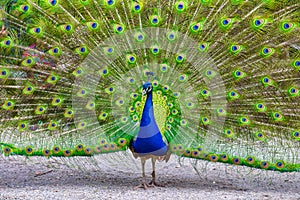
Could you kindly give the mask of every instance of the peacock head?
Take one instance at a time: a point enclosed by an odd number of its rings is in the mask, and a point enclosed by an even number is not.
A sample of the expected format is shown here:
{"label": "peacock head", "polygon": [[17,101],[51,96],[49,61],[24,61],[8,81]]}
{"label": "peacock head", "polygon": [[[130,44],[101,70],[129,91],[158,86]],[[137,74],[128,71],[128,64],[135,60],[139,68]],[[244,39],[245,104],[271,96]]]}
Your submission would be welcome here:
{"label": "peacock head", "polygon": [[147,82],[143,84],[143,88],[142,93],[143,95],[148,94],[152,92],[152,84],[149,82]]}

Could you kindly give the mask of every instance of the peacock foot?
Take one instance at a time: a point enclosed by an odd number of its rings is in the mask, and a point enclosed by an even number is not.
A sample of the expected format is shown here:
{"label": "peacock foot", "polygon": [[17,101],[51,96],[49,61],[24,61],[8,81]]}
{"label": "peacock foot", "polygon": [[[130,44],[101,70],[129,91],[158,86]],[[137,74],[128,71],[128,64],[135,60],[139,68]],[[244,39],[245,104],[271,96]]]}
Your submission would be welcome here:
{"label": "peacock foot", "polygon": [[134,189],[143,188],[146,190],[150,187],[155,187],[151,185],[146,183],[141,183],[141,184],[135,187]]}
{"label": "peacock foot", "polygon": [[166,187],[164,185],[156,183],[155,181],[151,181],[148,185],[152,187]]}

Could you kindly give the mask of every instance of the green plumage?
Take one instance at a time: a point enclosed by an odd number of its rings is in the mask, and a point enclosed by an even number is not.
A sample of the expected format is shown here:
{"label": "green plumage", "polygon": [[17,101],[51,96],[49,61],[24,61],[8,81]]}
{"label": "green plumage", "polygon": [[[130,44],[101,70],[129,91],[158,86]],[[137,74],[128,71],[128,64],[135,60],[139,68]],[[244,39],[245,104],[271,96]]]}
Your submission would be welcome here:
{"label": "green plumage", "polygon": [[168,143],[170,152],[179,156],[284,172],[300,170],[300,113],[299,80],[300,58],[300,5],[299,1],[271,0],[244,1],[240,0],[212,1],[164,1],[76,0],[57,1],[51,0],[36,1],[17,0],[1,2],[0,41],[0,148],[6,156],[14,155],[54,157],[87,156],[127,150],[132,139],[137,135],[142,113],[146,98],[142,94],[142,83],[148,81],[153,84],[153,99],[155,119],[164,138]]}

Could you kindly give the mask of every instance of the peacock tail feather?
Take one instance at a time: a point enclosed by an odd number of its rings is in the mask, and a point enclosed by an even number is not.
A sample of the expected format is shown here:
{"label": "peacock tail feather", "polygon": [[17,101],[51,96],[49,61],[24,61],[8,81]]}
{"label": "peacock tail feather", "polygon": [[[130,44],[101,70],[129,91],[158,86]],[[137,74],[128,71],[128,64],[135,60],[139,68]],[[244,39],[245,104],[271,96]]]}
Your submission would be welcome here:
{"label": "peacock tail feather", "polygon": [[160,131],[169,145],[169,151],[179,156],[283,172],[300,170],[300,101],[299,97],[300,43],[300,3],[296,0],[181,0],[177,1],[145,0],[133,1],[107,0],[3,0],[0,9],[0,28],[5,27],[7,31],[0,32],[0,146],[4,155],[13,155],[58,157],[89,156],[127,150],[131,141],[136,137],[146,99],[142,94],[142,83],[149,81],[153,86],[153,101],[155,118]]}

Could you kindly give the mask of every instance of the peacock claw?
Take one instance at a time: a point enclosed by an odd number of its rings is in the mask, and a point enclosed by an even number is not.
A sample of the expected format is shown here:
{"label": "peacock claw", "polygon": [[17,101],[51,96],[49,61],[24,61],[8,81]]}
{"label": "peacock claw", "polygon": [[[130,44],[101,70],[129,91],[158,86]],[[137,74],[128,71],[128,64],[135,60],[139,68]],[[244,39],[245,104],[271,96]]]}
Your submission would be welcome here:
{"label": "peacock claw", "polygon": [[154,181],[151,181],[148,185],[152,187],[166,187],[163,185],[159,184]]}
{"label": "peacock claw", "polygon": [[147,187],[154,187],[146,183],[141,183],[141,184],[135,187],[134,189],[143,188],[146,190],[149,188]]}

